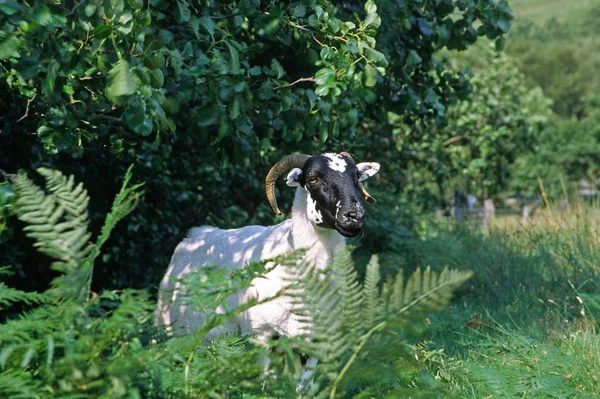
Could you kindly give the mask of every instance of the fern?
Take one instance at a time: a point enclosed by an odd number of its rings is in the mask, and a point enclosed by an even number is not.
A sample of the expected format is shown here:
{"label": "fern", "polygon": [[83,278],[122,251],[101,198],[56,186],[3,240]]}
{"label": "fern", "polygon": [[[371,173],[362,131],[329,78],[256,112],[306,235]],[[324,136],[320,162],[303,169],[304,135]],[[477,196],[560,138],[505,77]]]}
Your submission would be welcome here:
{"label": "fern", "polygon": [[35,240],[34,246],[41,252],[55,259],[51,267],[62,273],[60,277],[55,278],[52,282],[53,289],[49,292],[58,298],[71,298],[81,302],[85,300],[89,292],[94,261],[99,254],[101,247],[118,221],[131,212],[142,193],[137,191],[142,184],[127,187],[131,178],[131,166],[126,173],[122,188],[116,197],[111,211],[107,216],[101,233],[95,246],[89,242],[91,235],[86,229],[89,224],[87,210],[89,198],[82,184],[75,185],[73,176],[67,177],[57,171],[41,168],[37,171],[46,179],[47,194],[24,175],[20,174],[13,179],[13,185],[18,197],[16,205],[19,219],[28,224],[24,230],[29,237]]}
{"label": "fern", "polygon": [[9,305],[14,303],[21,302],[29,305],[42,303],[50,301],[50,297],[46,295],[35,292],[27,292],[15,289],[7,286],[2,282],[0,282],[0,311],[4,309]]}
{"label": "fern", "polygon": [[353,368],[363,371],[364,362],[370,362],[369,358],[387,359],[391,351],[397,356],[408,353],[406,344],[398,334],[389,334],[393,329],[402,328],[409,322],[424,318],[425,314],[442,309],[450,300],[455,289],[471,276],[470,272],[451,271],[445,268],[441,273],[432,272],[429,268],[424,271],[417,269],[405,284],[402,272],[380,290],[379,285],[379,265],[376,257],[372,257],[369,263],[364,284],[360,287],[357,274],[348,252],[342,251],[332,262],[333,277],[315,269],[310,265],[305,263],[295,267],[287,266],[296,282],[290,286],[288,294],[295,299],[295,312],[307,326],[304,341],[298,344],[307,355],[318,358],[320,362],[317,368],[315,382],[306,392],[307,396],[335,398],[349,386]]}
{"label": "fern", "polygon": [[35,399],[41,397],[35,392],[40,388],[39,383],[32,379],[30,375],[22,371],[12,371],[8,372],[0,373],[0,397],[11,398]]}
{"label": "fern", "polygon": [[87,242],[92,234],[87,232],[87,206],[89,199],[81,184],[74,187],[73,177],[67,178],[59,172],[43,168],[39,168],[38,172],[45,177],[50,194],[47,194],[21,173],[14,178],[13,185],[18,197],[17,201],[18,215],[19,219],[28,224],[24,230],[29,237],[35,240],[34,246],[41,252],[55,259],[52,264],[52,268],[61,272],[62,276],[51,282],[54,288],[52,293],[57,297],[65,297],[85,299],[85,287],[92,270],[83,267],[85,260],[91,249],[91,245]]}
{"label": "fern", "polygon": [[[0,324],[0,396],[19,397],[119,397],[159,396],[164,389],[160,381],[161,369],[160,360],[165,355],[144,349],[144,342],[150,341],[153,330],[148,328],[154,304],[148,293],[134,290],[119,292],[106,291],[91,298],[89,288],[94,262],[115,224],[132,211],[142,193],[138,191],[140,185],[129,186],[131,174],[129,169],[96,244],[89,243],[87,205],[89,200],[83,187],[55,171],[40,168],[39,173],[46,179],[46,191],[40,189],[22,174],[14,178],[13,183],[18,198],[16,204],[19,218],[27,224],[25,231],[41,252],[55,259],[52,266],[63,274],[53,281],[50,289],[42,294],[19,291],[0,283],[0,307],[19,302],[36,306]],[[7,274],[7,268],[0,268],[0,274]]]}
{"label": "fern", "polygon": [[100,253],[100,249],[109,237],[112,230],[120,220],[124,218],[135,209],[139,200],[145,193],[139,189],[144,185],[141,183],[129,186],[132,175],[133,164],[128,169],[125,175],[122,186],[113,203],[111,210],[107,215],[99,237],[96,243],[92,248],[89,257],[85,260],[90,266]]}

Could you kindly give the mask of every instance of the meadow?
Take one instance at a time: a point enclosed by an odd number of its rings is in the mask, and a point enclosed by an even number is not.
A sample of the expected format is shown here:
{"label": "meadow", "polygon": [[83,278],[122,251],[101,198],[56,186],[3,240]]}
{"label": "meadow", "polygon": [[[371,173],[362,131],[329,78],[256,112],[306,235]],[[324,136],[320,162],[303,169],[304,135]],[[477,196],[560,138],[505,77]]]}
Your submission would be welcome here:
{"label": "meadow", "polygon": [[598,301],[598,211],[595,206],[578,204],[569,209],[543,209],[527,224],[497,220],[485,235],[476,227],[454,226],[417,245],[422,257],[432,264],[462,265],[474,272],[474,277],[465,284],[452,305],[433,317],[431,327],[422,346],[424,361],[436,380],[457,397],[598,397],[599,350],[597,329]]}

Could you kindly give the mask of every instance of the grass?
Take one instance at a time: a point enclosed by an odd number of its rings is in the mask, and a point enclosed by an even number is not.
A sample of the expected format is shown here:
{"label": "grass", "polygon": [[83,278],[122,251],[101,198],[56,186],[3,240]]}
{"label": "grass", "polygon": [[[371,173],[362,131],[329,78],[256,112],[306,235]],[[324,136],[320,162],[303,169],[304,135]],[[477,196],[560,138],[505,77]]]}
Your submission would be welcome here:
{"label": "grass", "polygon": [[557,19],[561,22],[568,20],[575,21],[587,11],[592,4],[600,4],[600,0],[577,0],[573,1],[555,0],[509,0],[509,3],[512,8],[517,20],[521,18],[526,18],[531,20],[535,23],[541,25],[553,18]]}
{"label": "grass", "polygon": [[412,250],[423,263],[438,268],[445,266],[469,268],[476,275],[463,286],[452,305],[440,313],[430,316],[431,323],[424,336],[416,345],[420,359],[428,371],[427,375],[415,379],[412,383],[434,386],[450,397],[468,398],[549,397],[600,397],[600,343],[597,320],[600,316],[600,288],[598,283],[600,259],[599,246],[600,212],[595,206],[577,204],[566,210],[542,210],[527,226],[515,221],[494,223],[485,235],[476,226],[445,224],[438,225],[428,237],[414,243]]}

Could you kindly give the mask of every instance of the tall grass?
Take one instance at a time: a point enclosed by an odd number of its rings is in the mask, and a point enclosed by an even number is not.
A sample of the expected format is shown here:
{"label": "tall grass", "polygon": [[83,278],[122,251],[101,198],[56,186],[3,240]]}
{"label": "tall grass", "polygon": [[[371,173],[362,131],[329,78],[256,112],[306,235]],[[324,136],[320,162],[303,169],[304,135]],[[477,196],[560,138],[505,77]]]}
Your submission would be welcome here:
{"label": "tall grass", "polygon": [[600,209],[594,204],[577,201],[561,205],[548,203],[528,222],[496,220],[485,234],[475,225],[441,223],[435,226],[435,234],[415,243],[413,250],[421,261],[435,267],[463,265],[475,274],[458,292],[459,298],[447,309],[434,317],[423,341],[418,345],[424,364],[448,395],[473,398],[492,397],[600,397],[600,358],[598,328],[600,313],[600,254],[599,250]]}

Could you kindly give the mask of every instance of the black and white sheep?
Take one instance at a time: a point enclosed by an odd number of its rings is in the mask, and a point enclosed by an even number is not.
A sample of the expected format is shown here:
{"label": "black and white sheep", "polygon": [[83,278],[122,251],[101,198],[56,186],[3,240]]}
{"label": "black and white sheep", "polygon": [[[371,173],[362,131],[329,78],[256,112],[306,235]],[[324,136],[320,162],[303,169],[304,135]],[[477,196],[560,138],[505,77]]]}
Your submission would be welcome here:
{"label": "black and white sheep", "polygon": [[[156,316],[157,324],[166,325],[169,332],[177,334],[191,333],[203,326],[205,316],[187,306],[182,298],[185,290],[180,280],[198,268],[208,265],[234,269],[243,267],[251,262],[273,258],[300,249],[307,249],[303,260],[321,269],[327,267],[336,251],[345,246],[345,237],[353,237],[359,234],[364,226],[365,211],[360,199],[361,194],[370,204],[376,202],[364,189],[362,181],[378,172],[380,165],[376,163],[355,163],[347,153],[328,153],[319,155],[288,155],[271,168],[266,179],[267,196],[275,213],[281,214],[277,206],[274,188],[277,178],[287,172],[286,185],[296,188],[291,218],[273,226],[248,226],[238,229],[226,230],[205,226],[193,228],[187,237],[177,246],[165,276],[161,282]],[[292,305],[289,297],[281,296],[271,301],[252,307],[224,326],[212,330],[207,339],[223,333],[256,334],[259,339],[265,339],[274,334],[285,336],[298,336],[301,332],[301,326],[292,313]],[[244,303],[250,298],[261,300],[275,296],[286,284],[286,275],[284,267],[274,267],[267,275],[252,280],[252,286],[228,298],[230,310]]]}

